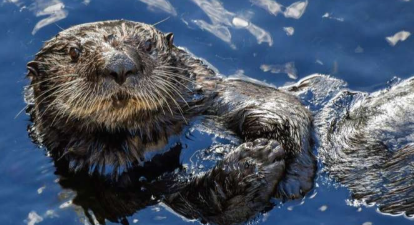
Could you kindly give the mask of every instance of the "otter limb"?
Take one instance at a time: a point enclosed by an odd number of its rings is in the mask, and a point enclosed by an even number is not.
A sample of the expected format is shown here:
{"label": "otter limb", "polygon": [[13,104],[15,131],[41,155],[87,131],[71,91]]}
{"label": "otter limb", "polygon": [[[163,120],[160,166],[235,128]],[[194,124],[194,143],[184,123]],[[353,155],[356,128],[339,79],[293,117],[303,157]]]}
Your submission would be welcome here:
{"label": "otter limb", "polygon": [[349,188],[354,199],[370,204],[376,203],[382,212],[392,214],[404,214],[410,216],[414,216],[414,135],[414,79],[411,78],[386,89],[371,94],[346,90],[346,82],[337,79],[321,75],[317,75],[304,79],[288,89],[295,92],[300,96],[312,96],[309,100],[310,108],[315,109],[315,125],[319,139],[318,155],[323,163],[324,168],[335,180]]}

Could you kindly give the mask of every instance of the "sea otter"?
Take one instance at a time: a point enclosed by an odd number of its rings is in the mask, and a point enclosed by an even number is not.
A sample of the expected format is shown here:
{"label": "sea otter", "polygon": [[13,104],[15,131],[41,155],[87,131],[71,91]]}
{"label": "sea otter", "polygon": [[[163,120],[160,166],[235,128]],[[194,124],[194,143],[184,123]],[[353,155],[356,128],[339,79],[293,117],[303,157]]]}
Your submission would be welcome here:
{"label": "sea otter", "polygon": [[[160,174],[155,183],[167,180],[168,185],[151,185],[147,188],[156,190],[160,199],[180,214],[207,222],[219,224],[232,224],[246,221],[269,206],[269,198],[294,199],[302,197],[312,188],[316,167],[315,158],[311,152],[312,142],[311,138],[312,116],[296,97],[285,91],[241,80],[224,78],[211,69],[201,60],[173,44],[173,33],[165,34],[146,24],[122,20],[116,20],[78,25],[63,31],[47,42],[27,66],[31,83],[28,88],[26,98],[33,123],[30,129],[36,141],[47,148],[58,166],[67,167],[70,173],[109,177],[114,185],[129,172],[139,170],[149,163],[146,159],[147,155],[165,148],[171,138],[181,133],[193,119],[202,116],[215,117],[216,121],[236,133],[245,142],[231,152],[210,171],[187,179],[174,174]],[[164,167],[161,162],[157,167]],[[132,180],[140,176],[132,176]]]}

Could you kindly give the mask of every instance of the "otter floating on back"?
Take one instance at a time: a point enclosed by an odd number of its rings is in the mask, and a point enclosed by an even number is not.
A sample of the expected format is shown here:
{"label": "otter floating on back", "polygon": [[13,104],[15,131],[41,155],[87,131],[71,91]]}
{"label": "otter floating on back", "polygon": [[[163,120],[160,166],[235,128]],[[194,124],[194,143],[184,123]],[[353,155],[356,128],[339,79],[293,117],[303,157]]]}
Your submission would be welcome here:
{"label": "otter floating on back", "polygon": [[[319,93],[312,88],[332,79],[325,77],[312,77],[288,88],[276,89],[241,80],[226,79],[218,75],[200,60],[183,50],[174,46],[172,33],[164,34],[147,24],[118,20],[79,25],[63,31],[47,42],[28,66],[28,76],[31,80],[27,97],[32,122],[34,139],[48,149],[57,164],[66,166],[74,174],[104,175],[110,173],[112,179],[148,164],[144,159],[146,154],[163,148],[171,137],[178,134],[198,115],[215,116],[218,121],[241,137],[245,142],[230,153],[209,172],[189,179],[170,179],[165,190],[159,190],[161,185],[152,187],[157,190],[157,198],[185,217],[218,224],[231,224],[243,222],[269,207],[271,196],[286,200],[300,198],[312,189],[316,167],[315,158],[311,152],[311,139],[312,119],[311,114],[296,97],[306,92]],[[321,106],[322,110],[314,111],[320,142],[319,155],[330,173],[354,192],[356,198],[378,203],[384,212],[397,213],[402,212],[413,213],[413,149],[408,142],[403,146],[392,148],[394,142],[383,142],[396,137],[411,141],[413,117],[410,110],[413,102],[411,80],[386,92],[368,97],[362,95],[350,105],[341,105],[341,95]],[[401,107],[401,115],[410,117],[405,120],[393,120],[393,116],[380,110],[382,106]],[[128,196],[121,200],[116,190],[106,194],[114,201],[137,201],[143,197]],[[398,122],[393,131],[369,125],[378,119],[386,124]],[[132,214],[134,209],[119,212],[119,208],[108,208],[117,211],[120,218]],[[406,103],[388,103],[389,98]],[[399,129],[405,129],[407,135],[402,137]],[[344,91],[342,95],[357,96]],[[324,123],[328,117],[331,124]],[[343,83],[335,81],[333,85]]]}
{"label": "otter floating on back", "polygon": [[274,196],[284,199],[299,198],[311,190],[316,167],[315,159],[311,152],[311,117],[308,111],[297,98],[283,91],[239,80],[231,80],[220,77],[200,60],[173,45],[173,34],[164,34],[147,24],[120,20],[93,23],[76,26],[63,31],[47,42],[28,66],[32,95],[28,97],[31,106],[29,110],[33,121],[34,138],[46,147],[58,164],[65,160],[72,171],[81,173],[106,174],[110,167],[111,177],[115,179],[121,174],[142,165],[145,154],[162,148],[170,137],[180,133],[189,121],[200,115],[215,116],[225,126],[239,135],[245,142],[229,154],[210,171],[187,181],[176,181],[179,190],[168,195],[163,201],[176,211],[187,217],[220,224],[240,223],[252,217],[270,205],[269,199]]}

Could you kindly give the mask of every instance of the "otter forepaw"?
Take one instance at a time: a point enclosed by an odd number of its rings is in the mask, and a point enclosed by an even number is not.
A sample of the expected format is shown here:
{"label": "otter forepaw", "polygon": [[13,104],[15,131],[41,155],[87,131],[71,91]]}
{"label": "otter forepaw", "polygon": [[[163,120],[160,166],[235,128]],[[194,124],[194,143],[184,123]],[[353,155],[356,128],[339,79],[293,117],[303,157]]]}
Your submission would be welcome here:
{"label": "otter forepaw", "polygon": [[265,182],[266,190],[261,190],[263,195],[271,195],[274,190],[276,185],[283,177],[285,170],[285,163],[284,159],[285,153],[284,149],[274,140],[270,140],[262,138],[254,141],[245,143],[236,148],[235,150],[225,157],[222,164],[225,168],[236,167],[239,174],[240,183],[246,182],[251,183],[257,186],[261,183]]}
{"label": "otter forepaw", "polygon": [[242,144],[238,147],[232,152],[224,159],[225,161],[242,162],[249,160],[254,160],[257,165],[264,166],[272,165],[277,161],[284,160],[285,152],[281,146],[274,140],[269,140],[264,138],[260,138],[252,142],[247,142]]}
{"label": "otter forepaw", "polygon": [[176,211],[184,215],[189,218],[200,218],[214,224],[238,224],[246,221],[246,219],[254,217],[257,213],[262,211],[271,204],[269,200],[274,195],[277,184],[283,178],[285,171],[285,163],[284,158],[285,152],[275,140],[259,139],[252,142],[244,143],[231,152],[210,171],[204,175],[194,179],[178,194],[173,194],[166,199],[167,204],[171,206]]}
{"label": "otter forepaw", "polygon": [[275,195],[276,198],[280,198],[284,200],[293,199],[298,199],[303,197],[313,188],[313,184],[316,171],[316,160],[313,154],[309,151],[303,151],[301,154],[297,155],[293,158],[287,160],[286,172],[284,177],[277,185],[277,191]]}

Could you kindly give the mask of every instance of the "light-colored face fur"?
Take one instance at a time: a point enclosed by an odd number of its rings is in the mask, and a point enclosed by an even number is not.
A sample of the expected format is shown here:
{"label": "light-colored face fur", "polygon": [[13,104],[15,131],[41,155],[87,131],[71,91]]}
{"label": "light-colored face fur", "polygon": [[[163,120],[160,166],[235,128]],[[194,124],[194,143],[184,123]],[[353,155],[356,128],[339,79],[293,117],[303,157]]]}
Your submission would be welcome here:
{"label": "light-colored face fur", "polygon": [[[185,101],[183,96],[189,82],[184,69],[176,66],[176,59],[174,55],[171,34],[164,34],[149,25],[124,21],[126,22],[116,24],[107,22],[88,24],[74,27],[63,31],[45,44],[41,51],[37,54],[34,62],[28,64],[31,79],[35,92],[36,104],[48,103],[39,113],[40,117],[45,114],[56,119],[62,118],[85,121],[84,126],[98,125],[110,130],[116,130],[122,128],[135,129],[143,123],[150,122],[145,120],[149,118],[154,119],[156,114],[168,114],[173,115],[176,111],[180,111],[182,106]],[[121,73],[115,75],[113,71]]]}

